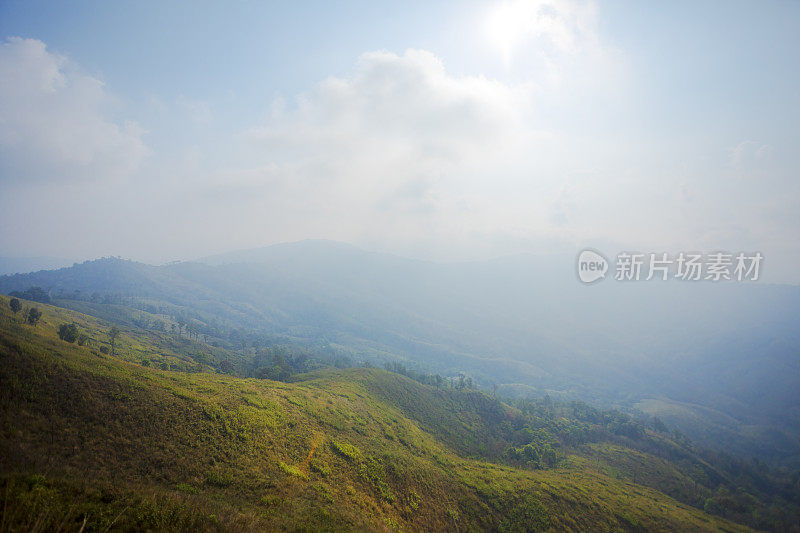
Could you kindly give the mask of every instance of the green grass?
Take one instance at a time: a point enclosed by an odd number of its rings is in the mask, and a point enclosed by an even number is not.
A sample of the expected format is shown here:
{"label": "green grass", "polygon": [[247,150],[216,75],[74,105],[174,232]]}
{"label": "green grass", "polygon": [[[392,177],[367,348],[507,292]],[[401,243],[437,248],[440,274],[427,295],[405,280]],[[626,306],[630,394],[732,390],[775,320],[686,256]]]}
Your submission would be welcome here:
{"label": "green grass", "polygon": [[622,465],[607,458],[614,450],[604,449],[573,455],[559,468],[533,471],[500,463],[498,457],[505,442],[491,432],[518,414],[478,392],[457,395],[425,386],[399,375],[373,369],[327,370],[303,376],[295,384],[239,378],[207,372],[183,373],[142,366],[137,360],[144,352],[153,357],[182,357],[160,338],[130,327],[124,329],[119,358],[99,353],[94,345],[81,347],[58,340],[55,331],[60,323],[75,321],[100,342],[110,324],[75,312],[35,303],[45,313],[38,327],[22,325],[11,316],[6,297],[0,297],[0,472],[3,515],[0,530],[147,530],[477,530],[738,530],[745,529],[673,500],[654,484],[633,484]]}

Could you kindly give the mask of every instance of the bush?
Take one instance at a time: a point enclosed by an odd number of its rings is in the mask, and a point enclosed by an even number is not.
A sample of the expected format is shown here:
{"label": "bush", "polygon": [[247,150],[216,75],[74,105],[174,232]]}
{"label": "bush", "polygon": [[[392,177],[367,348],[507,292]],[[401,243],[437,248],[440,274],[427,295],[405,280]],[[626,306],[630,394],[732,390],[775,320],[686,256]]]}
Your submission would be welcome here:
{"label": "bush", "polygon": [[216,471],[212,471],[207,474],[206,481],[208,484],[219,488],[223,488],[228,487],[233,484],[233,478],[230,474],[226,472]]}
{"label": "bush", "polygon": [[323,476],[327,476],[331,474],[331,469],[324,463],[316,459],[312,459],[310,463],[310,470],[319,474]]}
{"label": "bush", "polygon": [[348,443],[344,442],[339,442],[332,439],[331,443],[334,450],[343,457],[349,460],[358,460],[361,456],[360,450],[356,447]]}
{"label": "bush", "polygon": [[110,350],[109,351],[109,347],[104,345],[99,348],[100,352],[104,354],[108,354]]}
{"label": "bush", "polygon": [[525,495],[522,500],[516,503],[508,514],[502,521],[499,526],[499,531],[503,532],[530,531],[545,531],[549,529],[551,525],[547,511],[543,504],[531,495]]}
{"label": "bush", "polygon": [[189,494],[198,494],[199,490],[195,487],[189,484],[183,483],[179,483],[176,485],[176,489],[181,492],[183,492]]}
{"label": "bush", "polygon": [[36,308],[37,307],[32,307],[28,312],[26,319],[28,324],[33,326],[37,325],[43,313]]}
{"label": "bush", "polygon": [[60,339],[67,342],[72,343],[76,342],[78,339],[78,330],[76,324],[72,323],[73,324],[63,324],[59,327],[58,331],[58,335]]}
{"label": "bush", "polygon": [[282,471],[290,475],[298,477],[305,480],[308,480],[308,475],[297,467],[293,465],[289,465],[281,461],[280,460],[279,466]]}

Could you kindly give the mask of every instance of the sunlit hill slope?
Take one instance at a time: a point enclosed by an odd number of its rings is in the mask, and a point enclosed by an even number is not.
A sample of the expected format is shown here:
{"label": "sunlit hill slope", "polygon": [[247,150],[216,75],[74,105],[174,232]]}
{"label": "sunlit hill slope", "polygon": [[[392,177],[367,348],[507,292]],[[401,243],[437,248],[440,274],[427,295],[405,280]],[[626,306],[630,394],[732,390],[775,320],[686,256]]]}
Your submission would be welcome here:
{"label": "sunlit hill slope", "polygon": [[[0,297],[0,472],[4,530],[67,530],[104,531],[108,529],[293,530],[740,530],[746,528],[697,509],[713,499],[729,475],[666,436],[639,427],[628,436],[609,416],[582,404],[533,407],[528,411],[510,407],[478,391],[436,388],[384,370],[362,368],[318,370],[290,383],[228,376],[211,364],[198,364],[186,355],[201,344],[124,326],[113,355],[104,353],[112,323],[49,305],[25,302],[21,313],[11,313],[8,297]],[[87,334],[83,347],[60,339],[55,331],[68,322]],[[37,325],[23,324],[22,315],[33,304],[44,312]],[[681,462],[673,462],[665,449],[683,453]],[[151,358],[161,360],[163,365],[142,365]]]}

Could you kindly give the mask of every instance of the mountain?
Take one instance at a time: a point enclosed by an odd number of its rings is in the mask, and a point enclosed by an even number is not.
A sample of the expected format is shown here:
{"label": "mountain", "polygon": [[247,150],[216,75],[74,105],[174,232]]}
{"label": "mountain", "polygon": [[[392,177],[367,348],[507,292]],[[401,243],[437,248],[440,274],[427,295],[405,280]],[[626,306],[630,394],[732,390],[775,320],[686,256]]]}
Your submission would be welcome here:
{"label": "mountain", "polygon": [[115,259],[92,261],[59,270],[0,277],[0,293],[42,286],[60,305],[97,314],[110,303],[171,316],[185,315],[207,334],[225,343],[248,332],[339,353],[342,357],[379,364],[396,359],[422,371],[453,376],[466,373],[487,389],[496,386],[504,396],[549,395],[659,416],[701,443],[787,465],[800,465],[800,330],[800,287],[753,283],[619,282],[609,280],[587,287],[575,280],[574,257],[525,255],[480,262],[438,263],[411,260],[328,241],[304,241],[206,258],[199,261],[156,266]]}
{"label": "mountain", "polygon": [[[791,495],[792,480],[768,476],[759,469],[705,452],[661,429],[648,429],[621,413],[599,411],[581,403],[525,402],[514,408],[476,390],[425,385],[401,375],[371,368],[320,369],[285,382],[234,377],[213,366],[192,367],[188,354],[216,347],[134,326],[122,326],[111,356],[109,334],[115,322],[36,302],[24,302],[24,311],[36,305],[43,314],[34,326],[9,309],[9,298],[0,296],[0,480],[3,496],[2,528],[10,530],[225,530],[248,531],[279,530],[464,530],[527,531],[550,530],[644,530],[747,531],[746,525],[788,531],[796,521],[797,508],[784,495]],[[63,324],[75,324],[83,339],[74,344],[58,337]],[[165,366],[154,369],[153,358],[160,358]]]}

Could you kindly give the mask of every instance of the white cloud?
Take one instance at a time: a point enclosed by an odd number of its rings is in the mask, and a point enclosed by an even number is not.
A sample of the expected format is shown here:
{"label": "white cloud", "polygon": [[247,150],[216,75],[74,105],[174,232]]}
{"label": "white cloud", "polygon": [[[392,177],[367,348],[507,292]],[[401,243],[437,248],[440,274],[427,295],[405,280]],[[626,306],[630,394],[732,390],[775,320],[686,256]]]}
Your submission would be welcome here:
{"label": "white cloud", "polygon": [[738,178],[752,177],[759,177],[764,174],[765,168],[771,157],[773,151],[771,146],[763,144],[750,140],[744,140],[732,149],[731,164]]}
{"label": "white cloud", "polygon": [[39,180],[72,179],[105,179],[128,175],[148,152],[142,138],[143,132],[136,122],[115,120],[112,116],[114,100],[100,80],[80,72],[67,58],[48,51],[44,43],[38,40],[12,37],[0,45],[0,169],[0,179],[5,182]]}
{"label": "white cloud", "polygon": [[455,227],[465,224],[464,197],[484,191],[493,182],[499,186],[508,176],[502,174],[508,163],[547,135],[528,126],[533,107],[531,92],[525,86],[514,86],[477,76],[454,77],[448,74],[440,60],[427,51],[411,50],[402,55],[385,52],[364,53],[350,76],[329,78],[298,98],[294,106],[273,105],[267,122],[246,132],[242,139],[251,149],[239,160],[246,170],[229,169],[208,178],[216,196],[224,190],[247,189],[246,198],[258,205],[263,217],[271,221],[261,227],[291,226],[313,235],[338,231],[338,238],[373,238],[376,234],[415,239],[421,232],[441,230],[448,212],[458,211],[462,214],[451,222]]}
{"label": "white cloud", "polygon": [[[0,198],[0,248],[23,249],[35,240],[38,254],[83,256],[118,253],[150,260],[196,257],[225,250],[314,237],[337,239],[396,252],[443,259],[484,257],[523,251],[544,251],[599,242],[619,242],[619,249],[671,250],[708,248],[771,251],[766,242],[797,255],[796,189],[757,186],[764,180],[730,180],[731,168],[756,169],[782,154],[763,144],[746,141],[706,162],[707,146],[693,151],[680,144],[663,144],[622,134],[599,135],[590,131],[615,132],[617,100],[605,100],[579,81],[567,97],[533,83],[511,83],[479,76],[454,76],[430,51],[410,50],[401,55],[383,51],[364,54],[347,75],[327,78],[294,99],[265,101],[266,119],[251,127],[221,128],[220,107],[181,97],[169,105],[156,98],[142,104],[161,148],[135,180],[83,180],[131,173],[147,152],[138,129],[115,119],[113,98],[101,83],[45,49],[44,43],[15,39],[0,48],[0,140],[2,180],[10,182],[15,167],[30,184]],[[35,202],[41,215],[24,233],[10,229]],[[73,233],[92,235],[75,251]],[[43,178],[50,175],[66,178],[55,184]]]}
{"label": "white cloud", "polygon": [[592,87],[594,91],[617,90],[627,75],[626,63],[621,53],[601,40],[598,28],[596,6],[592,0],[504,0],[490,5],[485,18],[485,37],[501,57],[506,69],[523,78],[527,77],[544,89],[561,91],[578,87]]}
{"label": "white cloud", "polygon": [[[277,105],[269,123],[252,131],[253,136],[266,141],[303,142],[348,142],[352,136],[360,136],[368,130],[383,142],[406,144],[411,141],[426,149],[426,155],[437,155],[446,158],[461,150],[464,145],[480,146],[488,142],[503,142],[495,136],[506,133],[509,123],[522,123],[530,109],[529,93],[522,88],[517,89],[502,83],[481,77],[452,77],[447,74],[441,61],[428,51],[409,50],[402,56],[387,52],[366,53],[361,57],[352,75],[346,78],[328,78],[309,93],[299,96],[297,110],[287,111]],[[354,151],[363,152],[361,146],[353,146]]]}

